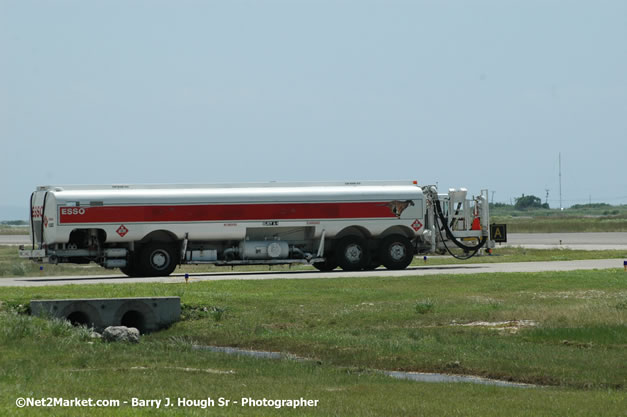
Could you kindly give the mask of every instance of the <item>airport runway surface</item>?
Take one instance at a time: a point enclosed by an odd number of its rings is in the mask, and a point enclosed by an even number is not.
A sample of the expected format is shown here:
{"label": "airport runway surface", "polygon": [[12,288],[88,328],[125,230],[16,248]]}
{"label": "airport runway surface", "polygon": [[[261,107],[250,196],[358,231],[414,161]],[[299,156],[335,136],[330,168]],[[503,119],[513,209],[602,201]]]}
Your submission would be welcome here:
{"label": "airport runway surface", "polygon": [[[257,280],[280,279],[318,279],[351,278],[385,276],[419,276],[441,274],[467,274],[490,273],[529,272],[554,271],[568,271],[582,269],[596,269],[623,268],[623,259],[606,259],[604,260],[582,260],[572,261],[538,262],[501,263],[481,264],[419,266],[400,271],[391,271],[383,269],[368,271],[349,272],[341,271],[328,272],[308,271],[298,271],[276,272],[271,271],[255,272],[227,272],[200,274],[190,274],[189,282],[228,280]],[[151,282],[172,283],[181,283],[185,282],[184,274],[174,274],[169,277],[130,278],[123,275],[79,276],[38,277],[17,277],[0,279],[0,286],[39,286],[85,284],[96,284],[147,283]]]}
{"label": "airport runway surface", "polygon": [[627,232],[591,232],[589,233],[512,233],[507,236],[507,246],[519,246],[527,248],[546,249],[562,248],[586,250],[627,250]]}
{"label": "airport runway surface", "polygon": [[29,235],[0,235],[0,245],[23,245],[21,244],[27,245],[31,244]]}

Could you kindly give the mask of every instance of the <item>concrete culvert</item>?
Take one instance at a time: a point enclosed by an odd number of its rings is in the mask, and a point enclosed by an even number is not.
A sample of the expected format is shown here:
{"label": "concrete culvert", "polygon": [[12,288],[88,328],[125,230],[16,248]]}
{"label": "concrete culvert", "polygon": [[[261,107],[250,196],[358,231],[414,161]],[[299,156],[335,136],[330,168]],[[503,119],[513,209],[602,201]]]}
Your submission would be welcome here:
{"label": "concrete culvert", "polygon": [[180,297],[139,297],[138,298],[84,299],[36,300],[31,300],[30,304],[31,314],[35,316],[55,317],[67,320],[76,325],[86,325],[93,328],[99,332],[110,326],[118,326],[133,327],[145,334],[164,328],[179,320],[180,314]]}
{"label": "concrete culvert", "polygon": [[75,311],[71,313],[66,317],[66,320],[70,321],[71,324],[75,326],[81,326],[83,325],[89,327],[93,325],[93,324],[89,317],[85,312],[81,311]]}
{"label": "concrete culvert", "polygon": [[131,327],[137,328],[142,335],[146,332],[146,320],[144,316],[141,312],[134,310],[128,310],[122,317],[120,323],[122,326]]}

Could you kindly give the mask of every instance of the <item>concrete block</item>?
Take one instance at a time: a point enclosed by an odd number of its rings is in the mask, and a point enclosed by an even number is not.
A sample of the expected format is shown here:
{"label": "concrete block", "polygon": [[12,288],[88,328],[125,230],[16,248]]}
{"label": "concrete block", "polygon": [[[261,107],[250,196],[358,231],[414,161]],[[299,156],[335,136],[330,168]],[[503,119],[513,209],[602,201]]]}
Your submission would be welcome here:
{"label": "concrete block", "polygon": [[181,310],[179,297],[152,297],[148,298],[117,298],[93,299],[30,300],[31,315],[55,317],[68,320],[77,325],[86,325],[100,331],[109,326],[118,326],[135,327],[142,333],[148,333],[166,327],[179,320]]}

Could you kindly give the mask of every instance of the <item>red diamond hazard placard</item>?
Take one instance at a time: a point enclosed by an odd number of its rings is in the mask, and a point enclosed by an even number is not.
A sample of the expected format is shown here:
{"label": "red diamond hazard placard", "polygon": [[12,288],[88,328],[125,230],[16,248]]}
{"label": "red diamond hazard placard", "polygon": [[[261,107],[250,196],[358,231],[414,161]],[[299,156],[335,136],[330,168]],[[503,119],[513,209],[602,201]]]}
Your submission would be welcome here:
{"label": "red diamond hazard placard", "polygon": [[422,227],[423,225],[417,218],[411,225],[411,226],[417,233]]}
{"label": "red diamond hazard placard", "polygon": [[128,229],[123,225],[119,225],[121,226],[115,231],[122,237],[123,237],[128,233]]}

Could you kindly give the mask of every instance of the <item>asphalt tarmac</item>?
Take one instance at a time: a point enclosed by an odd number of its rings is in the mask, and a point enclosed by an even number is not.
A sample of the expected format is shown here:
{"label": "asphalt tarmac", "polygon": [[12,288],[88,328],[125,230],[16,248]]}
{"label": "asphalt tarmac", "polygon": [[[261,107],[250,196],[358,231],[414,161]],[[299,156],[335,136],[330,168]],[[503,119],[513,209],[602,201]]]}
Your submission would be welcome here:
{"label": "asphalt tarmac", "polygon": [[[370,276],[418,276],[438,274],[458,274],[553,271],[565,271],[579,269],[599,269],[623,267],[623,259],[609,259],[607,260],[587,260],[556,262],[534,262],[452,265],[431,266],[427,264],[400,271],[390,271],[383,269],[372,271],[346,272],[339,270],[325,273],[313,271],[274,272],[270,271],[254,272],[238,272],[195,274],[189,277],[189,282],[234,279],[256,280],[261,279],[295,279],[348,278]],[[516,246],[541,249],[564,248],[590,250],[626,250],[625,257],[627,261],[627,233],[622,232],[614,233],[571,233],[509,234],[506,246]],[[182,274],[174,274],[169,277],[141,278],[130,278],[120,274],[99,276],[17,277],[0,279],[0,286],[35,286],[81,284],[151,282],[177,283],[186,282]],[[0,245],[8,245],[29,244],[29,237],[25,235],[0,235]]]}
{"label": "asphalt tarmac", "polygon": [[[583,260],[569,261],[502,263],[453,265],[423,265],[399,271],[392,271],[384,269],[379,269],[372,271],[347,272],[339,270],[331,272],[305,271],[297,271],[275,272],[271,271],[255,272],[227,272],[199,274],[191,274],[188,280],[190,284],[201,281],[234,280],[302,279],[324,279],[387,276],[413,276],[420,280],[420,276],[442,274],[467,274],[490,273],[529,272],[554,271],[567,271],[583,269],[596,269],[623,268],[623,259],[607,259],[603,260]],[[24,287],[58,285],[95,284],[113,284],[149,282],[172,283],[185,283],[185,278],[183,274],[174,274],[168,277],[130,278],[120,274],[114,275],[88,276],[22,277],[4,278],[0,279],[0,286],[19,286]]]}
{"label": "asphalt tarmac", "polygon": [[593,232],[589,233],[516,233],[508,234],[506,246],[519,246],[528,248],[545,249],[561,248],[587,250],[627,250],[627,232]]}
{"label": "asphalt tarmac", "polygon": [[23,245],[21,244],[27,245],[31,244],[30,238],[29,235],[0,235],[0,245]]}

